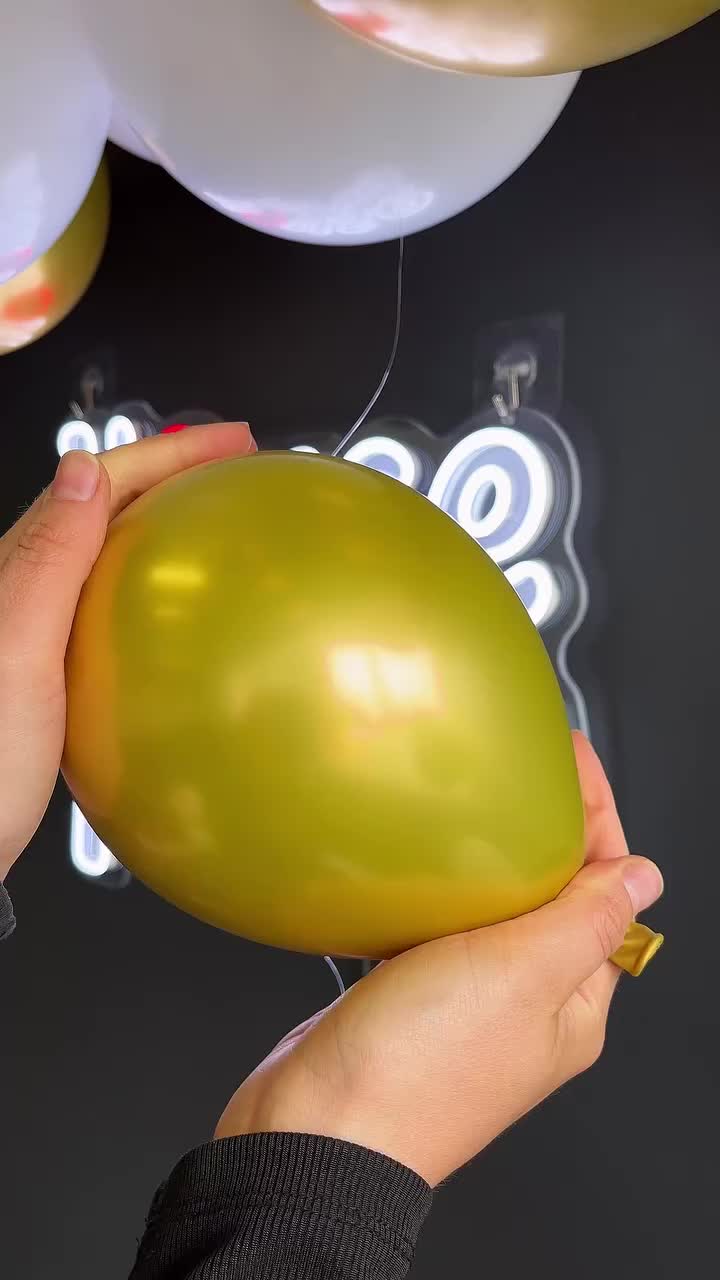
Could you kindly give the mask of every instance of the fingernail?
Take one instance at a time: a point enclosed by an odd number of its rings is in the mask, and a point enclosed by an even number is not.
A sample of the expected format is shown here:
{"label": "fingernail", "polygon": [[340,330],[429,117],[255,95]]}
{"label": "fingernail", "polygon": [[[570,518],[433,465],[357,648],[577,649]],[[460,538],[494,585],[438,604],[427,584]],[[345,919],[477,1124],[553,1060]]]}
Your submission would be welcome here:
{"label": "fingernail", "polygon": [[192,426],[201,428],[205,425],[232,425],[246,427],[249,436],[248,453],[257,453],[258,447],[247,422],[241,422],[230,424],[188,424],[179,422],[169,424],[162,429],[161,434],[166,435],[174,434],[191,428]]}
{"label": "fingernail", "polygon": [[663,894],[664,884],[662,876],[657,866],[645,858],[629,858],[626,863],[623,874],[624,885],[633,905],[635,915],[649,907]]}
{"label": "fingernail", "polygon": [[248,445],[248,452],[253,453],[258,451],[258,447],[249,425],[250,424],[244,421],[236,424],[246,428],[248,435],[249,444]]}
{"label": "fingernail", "polygon": [[98,461],[92,453],[79,450],[73,450],[63,455],[58,466],[51,490],[52,496],[57,499],[71,501],[89,501],[97,491],[100,474]]}

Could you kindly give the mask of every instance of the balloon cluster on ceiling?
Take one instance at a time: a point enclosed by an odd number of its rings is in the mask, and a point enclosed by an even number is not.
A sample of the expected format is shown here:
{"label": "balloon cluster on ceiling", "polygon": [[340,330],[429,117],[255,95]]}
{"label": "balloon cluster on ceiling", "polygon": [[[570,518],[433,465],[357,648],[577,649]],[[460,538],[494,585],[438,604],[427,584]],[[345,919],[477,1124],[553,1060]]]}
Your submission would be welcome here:
{"label": "balloon cluster on ceiling", "polygon": [[400,237],[439,223],[480,200],[519,167],[553,124],[574,86],[580,69],[656,42],[718,8],[705,0],[557,0],[327,0],[22,0],[0,0],[0,354],[24,346],[54,326],[85,291],[99,261],[107,230],[107,182],[98,172],[107,136],[144,158],[156,161],[202,200],[237,221],[287,239],[327,245],[360,245]]}

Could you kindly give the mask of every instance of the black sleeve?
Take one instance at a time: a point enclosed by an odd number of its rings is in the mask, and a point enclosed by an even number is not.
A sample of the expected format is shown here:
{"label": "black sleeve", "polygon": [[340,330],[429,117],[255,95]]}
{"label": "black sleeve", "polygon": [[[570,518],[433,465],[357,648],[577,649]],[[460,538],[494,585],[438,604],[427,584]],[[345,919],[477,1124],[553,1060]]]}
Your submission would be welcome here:
{"label": "black sleeve", "polygon": [[404,1280],[411,1267],[417,1237],[432,1200],[430,1187],[412,1171],[377,1153],[333,1139],[297,1134],[256,1134],[213,1142],[185,1156],[155,1196],[131,1280]]}
{"label": "black sleeve", "polygon": [[0,884],[0,942],[11,935],[15,927],[15,919],[11,901],[1,881]]}

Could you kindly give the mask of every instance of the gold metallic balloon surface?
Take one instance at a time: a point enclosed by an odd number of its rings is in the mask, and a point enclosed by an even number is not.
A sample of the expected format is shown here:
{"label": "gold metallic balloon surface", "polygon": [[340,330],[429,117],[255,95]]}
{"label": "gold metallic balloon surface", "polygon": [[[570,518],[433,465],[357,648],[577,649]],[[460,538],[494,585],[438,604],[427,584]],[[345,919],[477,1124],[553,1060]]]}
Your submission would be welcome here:
{"label": "gold metallic balloon surface", "polygon": [[12,352],[30,344],[55,327],[79,301],[94,277],[107,239],[110,201],[108,171],[103,161],[82,206],[60,239],[41,257],[19,274],[0,286],[0,355]]}
{"label": "gold metallic balloon surface", "polygon": [[498,75],[535,75],[571,71],[607,62],[651,45],[692,25],[719,7],[707,0],[311,0],[314,5],[351,31],[390,50],[416,60],[464,71]]}
{"label": "gold metallic balloon surface", "polygon": [[456,523],[414,490],[362,466],[307,454],[269,453],[188,471],[141,497],[116,520],[81,598],[67,658],[68,716],[64,774],[89,823],[126,866],[159,894],[205,921],[263,942],[314,952],[382,957],[429,938],[518,915],[554,897],[580,867],[583,856],[583,815],[575,761],[562,698],[542,641],[516,594],[496,565]]}

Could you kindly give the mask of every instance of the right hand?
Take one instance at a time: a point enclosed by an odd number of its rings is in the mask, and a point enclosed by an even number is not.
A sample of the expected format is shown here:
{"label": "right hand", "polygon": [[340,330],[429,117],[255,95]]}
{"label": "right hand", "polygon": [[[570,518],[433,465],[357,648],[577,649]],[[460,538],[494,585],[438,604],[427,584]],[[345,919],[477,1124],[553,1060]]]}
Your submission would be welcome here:
{"label": "right hand", "polygon": [[217,1127],[216,1138],[270,1131],[313,1133],[350,1141],[389,1155],[436,1185],[490,1143],[501,1132],[564,1083],[593,1064],[602,1050],[609,1006],[620,972],[608,958],[616,951],[635,915],[651,905],[662,893],[662,877],[652,862],[629,855],[609,784],[590,744],[580,734],[574,737],[586,813],[586,865],[557,900],[531,914],[506,923],[426,944],[379,966],[338,1001],[285,1038],[236,1093]]}

